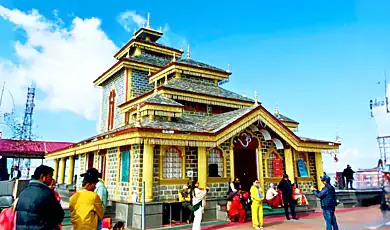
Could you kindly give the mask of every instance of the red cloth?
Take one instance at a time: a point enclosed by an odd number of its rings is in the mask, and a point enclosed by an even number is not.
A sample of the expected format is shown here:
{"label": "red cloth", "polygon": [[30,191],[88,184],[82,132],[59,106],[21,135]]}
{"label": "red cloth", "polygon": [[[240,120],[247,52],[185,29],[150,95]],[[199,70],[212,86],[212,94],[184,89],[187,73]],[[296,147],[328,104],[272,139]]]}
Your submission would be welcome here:
{"label": "red cloth", "polygon": [[109,217],[105,218],[103,218],[102,223],[102,228],[104,228],[111,229],[112,225],[112,219]]}
{"label": "red cloth", "polygon": [[241,203],[240,198],[237,194],[236,196],[234,196],[229,208],[228,212],[228,216],[231,221],[234,222],[245,223],[246,221],[246,213]]}
{"label": "red cloth", "polygon": [[268,200],[267,201],[268,204],[273,208],[275,208],[283,206],[283,203],[282,194],[280,190],[278,190],[278,195],[274,196],[272,199]]}
{"label": "red cloth", "polygon": [[15,230],[16,228],[16,224],[15,226],[16,220],[16,213],[12,206],[10,207],[5,209],[1,212],[0,217],[0,229],[3,230]]}
{"label": "red cloth", "polygon": [[[53,191],[53,192],[57,201],[60,203],[61,203],[61,198],[58,192],[54,190]],[[62,229],[62,225],[60,224],[59,223],[58,228],[61,230]]]}

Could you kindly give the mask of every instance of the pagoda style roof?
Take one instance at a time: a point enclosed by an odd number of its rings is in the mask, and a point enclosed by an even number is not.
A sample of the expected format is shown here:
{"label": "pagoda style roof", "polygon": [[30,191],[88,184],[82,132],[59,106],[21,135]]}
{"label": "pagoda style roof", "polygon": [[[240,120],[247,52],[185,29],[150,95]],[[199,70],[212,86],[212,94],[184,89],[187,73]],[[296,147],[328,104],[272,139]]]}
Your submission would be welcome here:
{"label": "pagoda style roof", "polygon": [[184,58],[176,60],[177,63],[180,63],[190,65],[194,67],[198,67],[200,68],[214,70],[224,72],[226,72],[226,70],[221,69],[201,62],[190,59],[185,59]]}
{"label": "pagoda style roof", "polygon": [[282,114],[278,113],[277,113],[273,115],[275,116],[275,117],[282,121],[288,122],[291,123],[299,124],[300,123]]}
{"label": "pagoda style roof", "polygon": [[183,106],[183,105],[171,99],[165,97],[160,94],[156,93],[151,97],[146,100],[145,103],[154,104],[166,105],[171,106]]}
{"label": "pagoda style roof", "polygon": [[168,65],[171,61],[168,59],[163,58],[155,56],[144,54],[143,54],[139,56],[125,57],[124,60],[126,60],[133,61],[143,63],[157,66],[162,67]]}
{"label": "pagoda style roof", "polygon": [[162,87],[167,88],[169,88],[179,90],[187,91],[199,94],[203,94],[213,96],[244,101],[250,102],[254,102],[255,101],[251,99],[225,89],[218,86],[216,86],[212,84],[205,84],[197,83],[183,79],[179,78],[174,78],[176,79],[171,79],[167,84]]}

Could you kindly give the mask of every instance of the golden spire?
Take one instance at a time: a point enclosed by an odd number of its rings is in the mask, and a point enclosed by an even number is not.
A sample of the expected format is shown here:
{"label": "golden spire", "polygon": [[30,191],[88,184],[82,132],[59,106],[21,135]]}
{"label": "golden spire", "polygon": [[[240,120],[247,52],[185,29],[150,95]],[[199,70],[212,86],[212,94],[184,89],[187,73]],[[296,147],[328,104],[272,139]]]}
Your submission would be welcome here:
{"label": "golden spire", "polygon": [[257,92],[258,91],[254,90],[254,96],[255,104],[253,105],[258,106],[258,97]]}
{"label": "golden spire", "polygon": [[190,45],[188,45],[187,55],[187,59],[190,59]]}
{"label": "golden spire", "polygon": [[150,13],[148,13],[147,25],[146,28],[151,28],[150,23]]}
{"label": "golden spire", "polygon": [[230,64],[228,64],[228,67],[227,72],[230,73]]}

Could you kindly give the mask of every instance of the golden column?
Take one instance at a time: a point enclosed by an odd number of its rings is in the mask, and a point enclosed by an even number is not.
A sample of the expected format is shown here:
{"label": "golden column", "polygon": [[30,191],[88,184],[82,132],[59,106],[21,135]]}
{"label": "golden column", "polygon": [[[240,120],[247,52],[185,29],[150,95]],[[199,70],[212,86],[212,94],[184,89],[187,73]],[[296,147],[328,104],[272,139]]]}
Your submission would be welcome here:
{"label": "golden column", "polygon": [[73,156],[70,156],[68,160],[69,162],[67,183],[68,185],[72,185],[73,184],[74,172],[74,165],[75,161]]}
{"label": "golden column", "polygon": [[258,170],[259,178],[258,178],[260,182],[260,184],[263,189],[263,191],[265,191],[264,184],[264,178],[263,167],[263,163],[262,150],[260,146],[258,149],[257,147],[257,152],[258,164],[257,162]]}
{"label": "golden column", "polygon": [[206,148],[204,147],[198,147],[198,177],[199,187],[202,188],[206,188],[207,186],[207,155]]}
{"label": "golden column", "polygon": [[290,148],[288,148],[284,150],[285,160],[286,173],[287,173],[291,182],[294,183],[295,179],[294,176],[294,165],[292,153],[292,149]]}
{"label": "golden column", "polygon": [[230,154],[230,165],[231,181],[234,181],[235,180],[234,159],[234,149],[233,147],[234,146],[230,147],[229,154],[230,152],[229,156]]}
{"label": "golden column", "polygon": [[315,164],[316,168],[317,184],[319,190],[321,190],[324,186],[322,182],[321,181],[320,177],[323,176],[324,172],[323,168],[322,153],[320,152],[315,152]]}
{"label": "golden column", "polygon": [[65,168],[65,158],[61,158],[60,160],[59,167],[59,175],[58,184],[64,184]]}
{"label": "golden column", "polygon": [[53,159],[53,170],[54,168],[53,176],[53,180],[54,178],[57,182],[58,170],[58,159]]}
{"label": "golden column", "polygon": [[142,165],[143,171],[143,181],[145,181],[145,202],[152,202],[153,200],[153,156],[154,154],[153,149],[154,151],[153,145],[145,144],[144,143],[143,156],[143,167]]}

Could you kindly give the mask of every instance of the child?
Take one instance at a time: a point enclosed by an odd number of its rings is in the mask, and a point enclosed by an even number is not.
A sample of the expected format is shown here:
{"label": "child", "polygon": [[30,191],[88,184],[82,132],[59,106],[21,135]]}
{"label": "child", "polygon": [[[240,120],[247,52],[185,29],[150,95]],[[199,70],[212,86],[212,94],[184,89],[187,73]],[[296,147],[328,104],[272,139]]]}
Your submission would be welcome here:
{"label": "child", "polygon": [[125,230],[125,226],[124,222],[118,221],[120,222],[118,222],[114,225],[113,230]]}
{"label": "child", "polygon": [[[52,189],[54,194],[57,201],[61,204],[61,198],[58,192],[55,190],[56,186],[56,181],[57,180],[53,179],[51,184],[50,184],[49,188]],[[62,225],[60,224],[59,223],[58,228],[60,230],[62,229]]]}

